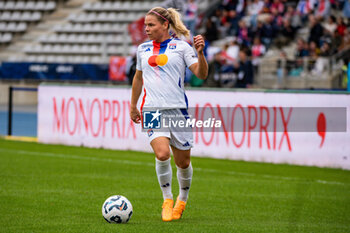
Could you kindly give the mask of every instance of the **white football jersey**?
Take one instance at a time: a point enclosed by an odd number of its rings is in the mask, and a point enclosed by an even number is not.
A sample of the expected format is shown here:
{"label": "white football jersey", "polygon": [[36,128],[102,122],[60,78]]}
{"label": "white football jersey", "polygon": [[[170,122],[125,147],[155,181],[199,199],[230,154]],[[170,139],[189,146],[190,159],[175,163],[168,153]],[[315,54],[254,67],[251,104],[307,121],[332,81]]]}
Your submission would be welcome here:
{"label": "white football jersey", "polygon": [[149,107],[163,109],[186,108],[188,107],[188,103],[184,88],[184,80],[186,67],[189,67],[193,64],[198,62],[198,59],[192,47],[186,42],[176,38],[171,38],[161,43],[158,43],[154,41],[148,41],[138,46],[137,55],[137,62],[136,69],[142,71],[143,77],[144,95],[142,100],[141,111],[143,107]]}

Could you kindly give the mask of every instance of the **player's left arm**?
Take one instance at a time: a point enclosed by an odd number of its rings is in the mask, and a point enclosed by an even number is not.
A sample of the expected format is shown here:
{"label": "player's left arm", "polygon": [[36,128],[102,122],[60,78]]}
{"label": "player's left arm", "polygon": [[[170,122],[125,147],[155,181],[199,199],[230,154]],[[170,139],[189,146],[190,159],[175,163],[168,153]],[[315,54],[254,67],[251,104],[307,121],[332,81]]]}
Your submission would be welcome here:
{"label": "player's left arm", "polygon": [[198,36],[193,37],[194,42],[194,46],[197,52],[198,58],[198,63],[196,63],[192,64],[189,68],[193,74],[195,74],[198,78],[203,79],[203,80],[207,78],[208,74],[208,65],[204,55],[203,51],[205,44],[203,37],[200,35],[196,35]]}

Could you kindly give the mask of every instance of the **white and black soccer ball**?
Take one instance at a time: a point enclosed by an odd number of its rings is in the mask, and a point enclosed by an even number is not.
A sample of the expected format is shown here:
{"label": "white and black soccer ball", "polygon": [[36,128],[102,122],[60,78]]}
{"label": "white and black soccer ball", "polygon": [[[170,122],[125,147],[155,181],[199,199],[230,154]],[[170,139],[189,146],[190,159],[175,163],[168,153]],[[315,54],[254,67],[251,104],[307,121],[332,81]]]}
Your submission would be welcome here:
{"label": "white and black soccer ball", "polygon": [[102,214],[105,220],[110,223],[127,223],[130,219],[133,213],[133,208],[130,202],[126,197],[119,195],[115,195],[108,198],[107,199],[102,206]]}

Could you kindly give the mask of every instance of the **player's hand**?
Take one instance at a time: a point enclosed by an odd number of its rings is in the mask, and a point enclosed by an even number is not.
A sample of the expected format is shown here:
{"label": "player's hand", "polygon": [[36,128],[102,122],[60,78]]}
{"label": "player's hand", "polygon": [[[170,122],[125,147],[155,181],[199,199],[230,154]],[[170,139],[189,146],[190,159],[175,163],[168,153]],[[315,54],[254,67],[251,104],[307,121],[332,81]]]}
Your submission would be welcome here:
{"label": "player's hand", "polygon": [[200,35],[195,36],[193,38],[194,46],[197,52],[199,53],[203,52],[203,51],[205,44],[203,37]]}
{"label": "player's hand", "polygon": [[131,108],[130,111],[130,117],[134,123],[139,124],[141,121],[141,116],[139,110],[135,107],[136,108]]}

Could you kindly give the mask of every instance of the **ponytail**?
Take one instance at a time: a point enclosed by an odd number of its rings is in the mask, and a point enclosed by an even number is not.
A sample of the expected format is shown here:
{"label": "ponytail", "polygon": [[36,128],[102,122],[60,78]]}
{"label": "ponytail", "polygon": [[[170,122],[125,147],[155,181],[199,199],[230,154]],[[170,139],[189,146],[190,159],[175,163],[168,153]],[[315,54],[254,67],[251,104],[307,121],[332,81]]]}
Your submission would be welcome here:
{"label": "ponytail", "polygon": [[186,37],[187,38],[189,38],[190,34],[190,32],[183,23],[181,19],[181,15],[176,9],[172,8],[165,9],[161,7],[155,7],[150,10],[146,15],[151,14],[157,17],[160,22],[168,22],[171,28],[176,34],[177,35],[182,35]]}
{"label": "ponytail", "polygon": [[174,30],[177,35],[182,35],[186,37],[187,38],[189,38],[190,34],[190,32],[183,23],[181,19],[181,15],[180,14],[176,9],[172,8],[168,8],[167,10],[169,13],[171,20],[171,26],[173,30]]}

